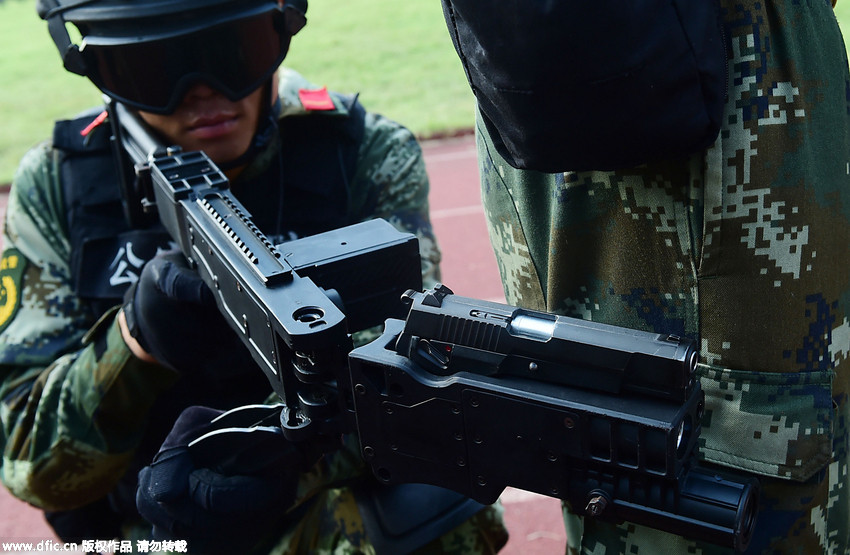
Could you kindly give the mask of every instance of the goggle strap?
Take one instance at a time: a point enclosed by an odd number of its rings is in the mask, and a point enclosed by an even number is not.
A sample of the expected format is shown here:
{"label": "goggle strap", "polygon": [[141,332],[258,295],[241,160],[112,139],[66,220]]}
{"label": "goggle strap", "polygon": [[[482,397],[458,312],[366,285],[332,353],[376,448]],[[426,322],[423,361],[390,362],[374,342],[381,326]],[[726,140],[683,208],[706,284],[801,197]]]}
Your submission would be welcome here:
{"label": "goggle strap", "polygon": [[57,15],[51,17],[47,20],[49,33],[60,52],[65,69],[78,75],[87,76],[88,73],[86,64],[77,45],[72,43],[63,19]]}

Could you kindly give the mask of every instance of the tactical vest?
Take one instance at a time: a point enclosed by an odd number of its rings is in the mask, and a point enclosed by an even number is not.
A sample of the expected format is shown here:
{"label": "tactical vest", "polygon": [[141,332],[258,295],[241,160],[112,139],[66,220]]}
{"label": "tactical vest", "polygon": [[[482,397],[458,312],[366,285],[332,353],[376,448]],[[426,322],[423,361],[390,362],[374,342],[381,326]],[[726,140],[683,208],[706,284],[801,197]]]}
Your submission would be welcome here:
{"label": "tactical vest", "polygon": [[60,121],[54,126],[53,145],[61,153],[60,176],[66,203],[68,232],[71,248],[70,264],[75,294],[91,305],[96,316],[119,302],[125,289],[137,279],[143,263],[155,255],[158,248],[168,248],[169,238],[157,220],[142,228],[132,230],[124,218],[119,185],[119,172],[112,154],[109,127],[105,126],[97,127],[85,137],[80,133],[98,115],[98,110],[92,110],[72,120]]}
{"label": "tactical vest", "polygon": [[[92,110],[74,119],[56,122],[52,141],[61,154],[60,172],[68,219],[74,292],[90,305],[94,318],[122,301],[124,290],[137,279],[143,265],[160,250],[175,245],[156,217],[141,227],[131,228],[124,217],[118,171],[112,151],[109,126],[98,126],[84,137],[80,132],[90,124],[101,110]],[[277,158],[256,178],[236,184],[234,193],[252,214],[258,212],[254,222],[269,235],[276,232],[285,237],[305,236],[341,227],[362,219],[367,215],[352,213],[348,199],[356,168],[365,125],[365,111],[354,98],[338,97],[348,106],[349,116],[308,115],[281,119],[278,123],[281,141]],[[120,536],[119,526],[123,520],[139,518],[134,504],[138,470],[151,461],[180,411],[188,405],[216,403],[222,409],[262,401],[269,390],[265,377],[258,371],[234,384],[220,387],[228,394],[198,392],[195,387],[180,380],[172,389],[160,396],[152,410],[148,430],[126,474],[108,497],[76,510],[46,513],[47,520],[64,541]],[[221,406],[223,397],[233,405]],[[268,202],[277,197],[281,202]]]}
{"label": "tactical vest", "polygon": [[[111,134],[108,126],[97,127],[85,137],[80,132],[89,125],[100,110],[91,110],[73,119],[56,122],[53,135],[53,146],[62,153],[61,180],[68,213],[68,231],[71,244],[71,267],[75,294],[91,304],[96,315],[120,301],[126,288],[137,280],[142,266],[159,251],[175,245],[157,219],[137,228],[131,228],[124,217],[118,173],[111,145]],[[364,132],[365,111],[355,98],[339,96],[349,108],[349,117],[314,115],[284,118],[278,121],[281,143],[279,156],[262,175],[246,183],[241,183],[233,190],[250,212],[257,213],[256,224],[273,239],[301,237],[327,231],[353,223],[367,215],[350,213],[349,193]],[[281,202],[268,202],[277,197]]]}

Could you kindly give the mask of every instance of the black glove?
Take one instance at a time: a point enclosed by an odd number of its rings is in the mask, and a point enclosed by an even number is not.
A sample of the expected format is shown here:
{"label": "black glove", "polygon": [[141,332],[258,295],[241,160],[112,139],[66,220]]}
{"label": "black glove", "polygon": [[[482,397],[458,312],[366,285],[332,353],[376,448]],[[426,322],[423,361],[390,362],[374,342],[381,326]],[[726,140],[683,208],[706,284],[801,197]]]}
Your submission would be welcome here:
{"label": "black glove", "polygon": [[[153,525],[153,540],[187,540],[190,553],[242,553],[251,546],[245,542],[253,542],[273,532],[293,500],[299,473],[307,469],[303,466],[316,462],[303,460],[300,453],[279,434],[271,434],[273,441],[264,438],[265,453],[258,457],[256,451],[249,457],[254,475],[232,475],[210,468],[198,468],[188,447],[190,442],[212,429],[210,421],[222,412],[202,407],[190,407],[182,413],[151,464],[140,471],[136,502],[140,514]],[[233,453],[221,452],[222,457],[238,461]],[[304,464],[290,464],[294,459]]]}
{"label": "black glove", "polygon": [[189,268],[182,254],[176,250],[157,255],[145,265],[138,280],[125,294],[124,311],[130,334],[139,342],[140,346],[162,364],[182,373],[203,372],[205,376],[230,377],[238,374],[248,368],[254,370],[256,366],[248,350],[237,335],[228,325],[216,306],[213,294],[196,272]]}

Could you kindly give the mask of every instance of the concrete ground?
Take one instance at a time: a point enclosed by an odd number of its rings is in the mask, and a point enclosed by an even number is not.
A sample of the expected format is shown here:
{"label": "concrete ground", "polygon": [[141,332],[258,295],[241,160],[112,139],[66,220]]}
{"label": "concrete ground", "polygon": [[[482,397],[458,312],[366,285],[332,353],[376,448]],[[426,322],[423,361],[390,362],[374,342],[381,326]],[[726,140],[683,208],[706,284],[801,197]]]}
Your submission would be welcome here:
{"label": "concrete ground", "polygon": [[[443,252],[442,281],[459,295],[498,301],[504,299],[496,263],[489,243],[483,209],[480,202],[475,147],[471,136],[423,143],[423,148],[432,188],[430,198],[432,222]],[[564,553],[565,537],[558,500],[508,488],[501,497],[511,538],[503,553],[510,555],[538,555]],[[38,510],[12,497],[4,488],[0,488],[0,541],[26,541],[36,543],[42,540],[55,538]],[[0,196],[0,217],[5,210],[6,196],[4,192]]]}

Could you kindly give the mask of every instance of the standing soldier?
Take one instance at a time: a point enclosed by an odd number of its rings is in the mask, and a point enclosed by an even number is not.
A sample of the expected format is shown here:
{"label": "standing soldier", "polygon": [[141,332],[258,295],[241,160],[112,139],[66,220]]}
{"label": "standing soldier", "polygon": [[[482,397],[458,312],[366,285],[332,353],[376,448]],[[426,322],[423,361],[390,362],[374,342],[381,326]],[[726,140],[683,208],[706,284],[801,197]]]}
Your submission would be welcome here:
{"label": "standing soldier", "polygon": [[[525,36],[485,35],[490,29],[515,30],[522,14],[505,5],[475,19],[476,2],[444,0],[449,28],[454,33],[479,102],[479,154],[483,200],[508,302],[596,321],[696,339],[701,348],[698,370],[706,400],[700,450],[709,468],[732,468],[760,479],[761,509],[748,553],[846,553],[850,548],[850,469],[848,465],[850,304],[850,81],[844,43],[830,1],[719,0],[722,31],[716,35],[728,50],[725,105],[719,113],[719,134],[709,147],[611,171],[575,171],[568,162],[557,168],[516,163],[539,154],[524,141],[564,114],[594,123],[594,106],[569,102],[570,54],[556,49],[533,50],[547,38],[576,39],[561,20],[540,17],[531,40]],[[718,553],[719,548],[632,524],[614,525],[574,514],[568,506],[565,515],[569,553]],[[630,124],[644,114],[625,114],[616,128],[596,127],[576,136],[578,129],[566,125],[536,139],[541,143],[569,138],[588,145],[604,133],[633,134],[638,143],[652,140]],[[509,82],[533,63],[563,63],[562,72],[535,83],[536,91],[521,91],[520,81],[508,90],[498,80]],[[536,92],[554,101],[544,120],[515,117],[504,108],[531,99],[525,107],[535,110]],[[684,18],[713,3],[671,3]],[[622,103],[629,102],[636,88],[620,87]],[[658,36],[632,36],[634,53],[639,45]],[[601,118],[619,107],[611,103],[599,107]],[[487,49],[510,45],[503,59]],[[676,98],[660,97],[670,116]],[[604,49],[611,45],[601,42],[586,47]],[[539,7],[540,11],[560,9],[555,4]],[[576,153],[562,148],[563,161]],[[551,150],[549,161],[557,161],[560,153]],[[494,66],[482,72],[481,60]],[[611,150],[612,159],[626,154]]]}

